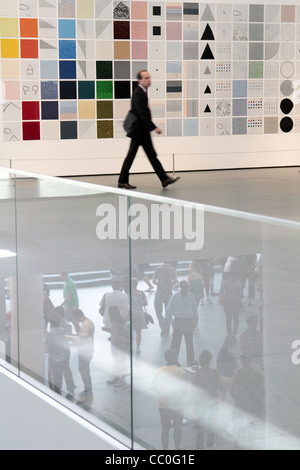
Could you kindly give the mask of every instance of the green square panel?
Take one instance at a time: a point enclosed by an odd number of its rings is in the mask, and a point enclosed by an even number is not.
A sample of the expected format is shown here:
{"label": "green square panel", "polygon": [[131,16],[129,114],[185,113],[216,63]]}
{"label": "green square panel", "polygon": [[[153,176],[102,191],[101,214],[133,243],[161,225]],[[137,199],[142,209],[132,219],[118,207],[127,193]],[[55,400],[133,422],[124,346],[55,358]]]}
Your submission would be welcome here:
{"label": "green square panel", "polygon": [[98,139],[105,139],[112,138],[114,137],[113,122],[114,121],[98,121],[97,124],[97,135]]}
{"label": "green square panel", "polygon": [[97,61],[96,66],[97,79],[112,79],[113,77],[113,65],[112,61]]}
{"label": "green square panel", "polygon": [[113,82],[111,81],[98,81],[97,84],[97,99],[101,100],[102,99],[113,99]]}
{"label": "green square panel", "polygon": [[92,100],[90,99],[95,99],[95,82],[93,81],[79,81],[78,85],[78,89],[79,93],[78,92],[79,98],[80,99],[87,99]]}
{"label": "green square panel", "polygon": [[100,119],[113,119],[113,101],[101,101],[97,102],[97,118]]}
{"label": "green square panel", "polygon": [[250,61],[249,68],[249,78],[251,79],[255,79],[255,78],[259,79],[263,78],[264,72],[264,63],[261,61]]}

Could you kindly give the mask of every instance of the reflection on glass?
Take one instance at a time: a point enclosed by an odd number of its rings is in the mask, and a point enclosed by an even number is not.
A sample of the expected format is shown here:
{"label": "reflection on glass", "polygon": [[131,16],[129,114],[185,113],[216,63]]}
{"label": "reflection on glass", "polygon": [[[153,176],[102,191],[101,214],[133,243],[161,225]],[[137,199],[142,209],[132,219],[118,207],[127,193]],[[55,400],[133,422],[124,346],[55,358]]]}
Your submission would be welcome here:
{"label": "reflection on glass", "polygon": [[[1,225],[0,236],[0,363],[5,367],[15,372],[17,363],[14,359],[14,354],[12,350],[12,326],[16,326],[17,320],[14,319],[12,313],[16,303],[16,299],[13,287],[13,282],[16,277],[16,235],[15,212],[15,181],[13,175],[1,168],[0,173],[1,186],[0,193],[0,199],[1,203],[0,208]],[[15,350],[16,356],[18,353],[18,347],[16,344]]]}
{"label": "reflection on glass", "polygon": [[194,205],[141,195],[134,198],[96,186],[58,181],[52,178],[16,179],[16,196],[14,182],[5,174],[1,191],[2,220],[6,222],[0,236],[0,353],[1,363],[101,428],[117,434],[119,440],[135,448],[174,450],[223,449],[254,449],[299,447],[296,403],[298,395],[297,367],[292,362],[292,345],[297,339],[299,310],[298,289],[300,270],[297,224],[199,206],[196,212]]}

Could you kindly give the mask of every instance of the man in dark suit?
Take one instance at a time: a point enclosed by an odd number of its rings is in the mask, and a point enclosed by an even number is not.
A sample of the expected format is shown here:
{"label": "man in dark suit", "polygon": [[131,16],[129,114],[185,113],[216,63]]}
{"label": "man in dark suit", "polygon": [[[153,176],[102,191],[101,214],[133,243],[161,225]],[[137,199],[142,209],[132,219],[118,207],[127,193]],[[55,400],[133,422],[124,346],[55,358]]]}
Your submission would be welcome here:
{"label": "man in dark suit", "polygon": [[138,85],[133,94],[131,113],[137,117],[132,130],[128,136],[132,139],[128,153],[123,164],[118,183],[118,188],[131,189],[136,189],[136,186],[129,185],[129,173],[137,153],[139,146],[142,146],[153,168],[161,182],[163,187],[164,188],[178,181],[179,177],[175,178],[169,177],[166,173],[162,165],[158,159],[157,154],[153,146],[150,132],[154,131],[158,134],[162,133],[160,129],[152,122],[151,113],[148,104],[148,98],[147,93],[148,89],[151,85],[151,76],[146,70],[142,70],[137,77],[138,81]]}

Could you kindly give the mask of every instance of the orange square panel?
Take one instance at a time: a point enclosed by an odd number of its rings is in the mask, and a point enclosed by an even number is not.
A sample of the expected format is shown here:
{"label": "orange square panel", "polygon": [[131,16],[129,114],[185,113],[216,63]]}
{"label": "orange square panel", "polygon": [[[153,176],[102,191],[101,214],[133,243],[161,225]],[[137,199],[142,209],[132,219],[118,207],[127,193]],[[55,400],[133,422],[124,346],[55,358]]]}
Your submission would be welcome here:
{"label": "orange square panel", "polygon": [[33,18],[24,18],[20,19],[20,34],[22,38],[37,38],[38,36],[38,20]]}
{"label": "orange square panel", "polygon": [[38,44],[38,40],[28,39],[22,39],[21,42],[21,58],[35,58],[35,59],[39,58]]}

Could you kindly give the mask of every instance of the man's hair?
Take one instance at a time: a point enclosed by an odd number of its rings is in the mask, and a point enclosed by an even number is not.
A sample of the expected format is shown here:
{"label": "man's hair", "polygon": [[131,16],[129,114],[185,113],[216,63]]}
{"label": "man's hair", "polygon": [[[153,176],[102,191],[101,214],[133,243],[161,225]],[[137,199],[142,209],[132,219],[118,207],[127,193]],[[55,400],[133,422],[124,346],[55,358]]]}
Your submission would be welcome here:
{"label": "man's hair", "polygon": [[53,312],[56,315],[62,318],[65,318],[65,311],[63,307],[59,306],[55,308]]}
{"label": "man's hair", "polygon": [[137,79],[138,81],[142,80],[143,76],[142,78],[142,73],[145,72],[147,72],[147,70],[143,70],[139,71],[137,75]]}
{"label": "man's hair", "polygon": [[112,279],[111,283],[112,285],[112,289],[115,290],[121,290],[123,286],[123,283],[121,279]]}
{"label": "man's hair", "polygon": [[170,363],[179,361],[178,360],[178,355],[176,351],[172,349],[170,349],[165,351],[164,356],[165,360]]}
{"label": "man's hair", "polygon": [[81,309],[74,309],[72,313],[72,317],[79,320],[80,319],[84,318],[84,314]]}

